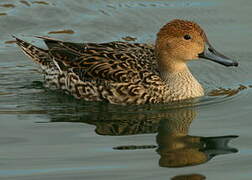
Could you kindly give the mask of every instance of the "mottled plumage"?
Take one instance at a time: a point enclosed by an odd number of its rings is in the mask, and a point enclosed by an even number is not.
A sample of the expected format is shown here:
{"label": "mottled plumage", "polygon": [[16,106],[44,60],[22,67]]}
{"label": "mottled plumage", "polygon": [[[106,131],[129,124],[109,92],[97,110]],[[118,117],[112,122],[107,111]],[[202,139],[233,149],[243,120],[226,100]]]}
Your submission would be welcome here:
{"label": "mottled plumage", "polygon": [[[17,44],[21,47],[25,54],[29,56],[32,60],[40,64],[45,75],[45,86],[52,89],[60,89],[67,93],[72,95],[77,98],[89,101],[107,101],[114,104],[134,104],[155,103],[175,101],[190,98],[201,96],[203,95],[203,90],[201,86],[191,74],[187,67],[181,71],[168,72],[170,70],[163,70],[160,66],[159,60],[163,58],[162,46],[159,50],[158,45],[163,45],[167,37],[164,26],[160,32],[157,41],[161,41],[155,46],[146,44],[135,43],[133,44],[126,42],[114,42],[97,44],[93,43],[75,43],[65,42],[45,37],[41,37],[48,47],[48,50],[41,49],[16,37]],[[205,35],[198,25],[188,21],[174,20],[174,22],[180,21],[179,29],[187,24],[191,25],[189,29],[184,28],[180,33],[189,32],[199,35],[201,41],[205,41]],[[176,26],[170,22],[171,35],[176,34]],[[168,27],[169,31],[169,22]]]}

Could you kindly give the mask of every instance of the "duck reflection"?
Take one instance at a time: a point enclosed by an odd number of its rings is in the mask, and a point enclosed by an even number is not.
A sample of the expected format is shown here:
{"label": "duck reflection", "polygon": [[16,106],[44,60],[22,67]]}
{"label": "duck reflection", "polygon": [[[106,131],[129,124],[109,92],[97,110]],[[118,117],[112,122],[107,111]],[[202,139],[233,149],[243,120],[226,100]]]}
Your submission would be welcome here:
{"label": "duck reflection", "polygon": [[[203,137],[204,136],[194,136],[188,135],[189,129],[192,122],[196,117],[197,114],[196,109],[187,105],[172,106],[172,108],[168,108],[163,105],[157,106],[139,106],[127,107],[128,112],[125,112],[125,107],[105,105],[97,106],[89,107],[89,113],[85,112],[83,113],[83,108],[75,109],[75,114],[79,114],[74,119],[64,115],[63,117],[52,118],[52,121],[62,121],[81,122],[95,125],[96,129],[95,130],[97,134],[102,135],[120,136],[125,135],[130,135],[152,133],[157,133],[156,139],[157,145],[129,145],[114,147],[117,150],[128,150],[152,148],[156,148],[157,153],[160,155],[159,165],[162,167],[182,167],[202,164],[207,162],[217,155],[221,155],[235,153],[239,150],[227,146],[230,140],[239,137],[235,135],[229,136]],[[100,113],[92,113],[90,111],[98,112]],[[63,114],[74,114],[72,113],[65,113]]]}
{"label": "duck reflection", "polygon": [[192,136],[188,135],[189,128],[192,121],[196,116],[196,112],[191,109],[181,109],[169,113],[169,118],[161,121],[158,130],[157,141],[158,147],[157,151],[160,156],[159,165],[162,167],[181,167],[201,164],[206,162],[215,156],[225,154],[234,153],[238,151],[237,149],[228,147],[228,142],[232,139],[238,137],[237,135],[230,136],[204,137],[200,136]]}

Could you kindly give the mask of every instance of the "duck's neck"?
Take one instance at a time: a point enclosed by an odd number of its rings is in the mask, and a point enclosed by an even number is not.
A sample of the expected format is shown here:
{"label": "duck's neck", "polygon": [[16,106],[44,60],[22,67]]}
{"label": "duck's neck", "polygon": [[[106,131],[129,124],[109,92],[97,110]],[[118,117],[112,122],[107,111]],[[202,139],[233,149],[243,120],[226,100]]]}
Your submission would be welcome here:
{"label": "duck's neck", "polygon": [[187,78],[191,78],[192,75],[189,70],[186,64],[183,60],[175,60],[171,57],[167,56],[159,56],[157,57],[158,63],[158,69],[160,73],[160,75],[163,81],[167,82],[168,80],[168,84],[171,79],[171,77],[176,77],[176,79],[178,79],[183,78],[181,79]]}
{"label": "duck's neck", "polygon": [[[170,92],[174,98],[174,100],[180,100],[190,98],[198,97],[204,95],[204,91],[202,87],[199,83],[194,77],[191,73],[187,66],[185,62],[177,62],[173,64],[172,63],[168,64],[157,64],[159,65],[159,69],[160,75],[162,79],[167,85]],[[172,62],[174,61],[169,61]]]}
{"label": "duck's neck", "polygon": [[[189,81],[197,81],[193,76],[187,67],[181,71],[171,71],[173,72],[165,71],[160,71],[160,75],[163,81],[170,85],[172,84],[170,83],[183,83],[181,82],[185,83],[184,81],[188,81],[189,84]],[[186,85],[188,83],[184,84]]]}

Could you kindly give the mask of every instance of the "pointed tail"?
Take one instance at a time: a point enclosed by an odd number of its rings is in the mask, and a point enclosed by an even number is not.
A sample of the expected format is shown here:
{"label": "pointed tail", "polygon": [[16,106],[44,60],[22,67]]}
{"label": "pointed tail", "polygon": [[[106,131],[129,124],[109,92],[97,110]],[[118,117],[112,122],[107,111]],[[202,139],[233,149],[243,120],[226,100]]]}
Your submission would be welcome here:
{"label": "pointed tail", "polygon": [[29,43],[14,36],[13,36],[16,40],[17,41],[16,44],[21,48],[23,52],[35,62],[41,65],[42,69],[45,66],[50,66],[48,65],[52,64],[52,60],[50,59],[48,54],[48,50],[45,50],[37,47]]}

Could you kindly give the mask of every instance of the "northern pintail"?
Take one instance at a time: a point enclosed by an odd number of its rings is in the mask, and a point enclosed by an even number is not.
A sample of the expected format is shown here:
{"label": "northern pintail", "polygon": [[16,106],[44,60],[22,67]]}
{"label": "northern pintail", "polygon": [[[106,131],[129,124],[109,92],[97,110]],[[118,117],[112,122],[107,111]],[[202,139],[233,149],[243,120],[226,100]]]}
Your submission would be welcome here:
{"label": "northern pintail", "polygon": [[65,42],[47,37],[38,37],[43,39],[48,48],[47,50],[35,46],[20,39],[16,38],[18,44],[22,49],[25,54],[29,56],[32,60],[40,65],[45,75],[45,87],[53,89],[59,89],[79,99],[83,99],[89,101],[106,101],[115,104],[135,104],[156,103],[169,102],[199,97],[204,95],[204,91],[200,83],[196,80],[187,67],[187,61],[202,58],[216,62],[226,66],[238,66],[237,62],[228,58],[217,51],[211,46],[205,33],[199,25],[190,21],[175,19],[163,26],[157,34],[155,45],[136,43],[121,42],[95,43],[77,43]]}

